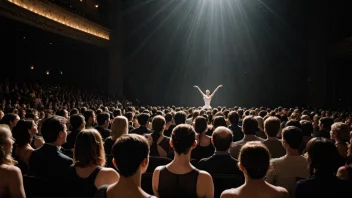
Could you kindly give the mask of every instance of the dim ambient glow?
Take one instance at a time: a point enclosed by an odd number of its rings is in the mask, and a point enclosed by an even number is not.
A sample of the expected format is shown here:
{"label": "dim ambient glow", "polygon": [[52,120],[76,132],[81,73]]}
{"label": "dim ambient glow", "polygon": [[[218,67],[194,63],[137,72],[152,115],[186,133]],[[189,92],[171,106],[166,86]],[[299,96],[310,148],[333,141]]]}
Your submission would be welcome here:
{"label": "dim ambient glow", "polygon": [[102,28],[97,27],[88,22],[83,21],[82,19],[78,19],[74,17],[71,17],[68,15],[63,14],[58,11],[51,9],[50,10],[48,6],[44,6],[41,2],[28,0],[8,0],[8,2],[10,2],[14,4],[27,10],[54,21],[75,29],[95,36],[107,40],[109,40],[109,31],[105,30]]}

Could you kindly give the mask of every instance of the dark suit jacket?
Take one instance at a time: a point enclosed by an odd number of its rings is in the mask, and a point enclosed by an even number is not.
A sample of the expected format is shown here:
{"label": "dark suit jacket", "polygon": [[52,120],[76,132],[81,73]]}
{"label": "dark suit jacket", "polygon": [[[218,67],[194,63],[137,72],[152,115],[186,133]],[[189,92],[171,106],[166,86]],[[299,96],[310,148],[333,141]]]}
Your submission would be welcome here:
{"label": "dark suit jacket", "polygon": [[111,135],[111,130],[107,128],[103,128],[103,127],[98,126],[94,128],[101,134],[101,135],[103,139],[105,139]]}
{"label": "dark suit jacket", "polygon": [[242,133],[242,128],[238,126],[234,125],[230,125],[228,128],[232,131],[233,135],[233,142],[239,141],[243,139],[244,135],[243,131]]}
{"label": "dark suit jacket", "polygon": [[198,164],[198,168],[202,170],[206,171],[210,174],[234,174],[238,175],[243,176],[243,174],[239,169],[237,163],[239,162],[228,153],[222,152],[215,152],[215,154],[208,158],[204,158],[199,161]]}
{"label": "dark suit jacket", "polygon": [[132,133],[136,134],[143,135],[152,133],[154,131],[149,130],[148,128],[144,126],[140,126],[139,128],[134,129],[129,132],[129,133],[134,134]]}
{"label": "dark suit jacket", "polygon": [[316,173],[315,175],[310,178],[302,180],[297,182],[294,192],[294,197],[298,198],[302,198],[325,197],[334,198],[345,197],[349,197],[351,194],[351,185],[350,181],[346,181],[338,179],[335,175],[331,174],[331,175]]}
{"label": "dark suit jacket", "polygon": [[35,176],[45,178],[49,178],[62,177],[67,174],[68,169],[73,163],[72,159],[65,155],[55,146],[47,144],[44,144],[42,147],[33,151],[29,160],[29,174]]}

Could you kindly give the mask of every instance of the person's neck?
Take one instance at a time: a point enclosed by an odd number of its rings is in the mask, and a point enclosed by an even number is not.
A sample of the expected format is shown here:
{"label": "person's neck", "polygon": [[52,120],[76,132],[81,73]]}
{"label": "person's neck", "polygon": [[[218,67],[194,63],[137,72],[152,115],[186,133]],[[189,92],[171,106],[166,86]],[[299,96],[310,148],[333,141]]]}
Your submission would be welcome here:
{"label": "person's neck", "polygon": [[129,185],[137,187],[140,187],[141,185],[141,174],[140,174],[136,172],[135,174],[129,177],[127,177],[121,176],[118,182],[118,183],[122,184]]}
{"label": "person's neck", "polygon": [[185,154],[187,155],[183,154],[179,155],[180,154],[175,153],[173,162],[176,164],[178,164],[182,166],[183,165],[187,166],[191,166],[190,161],[191,159],[190,154]]}
{"label": "person's neck", "polygon": [[300,156],[300,154],[298,150],[289,148],[286,148],[286,155],[289,156]]}
{"label": "person's neck", "polygon": [[248,186],[254,186],[265,185],[266,183],[264,179],[252,179],[247,176],[245,176],[245,185]]}

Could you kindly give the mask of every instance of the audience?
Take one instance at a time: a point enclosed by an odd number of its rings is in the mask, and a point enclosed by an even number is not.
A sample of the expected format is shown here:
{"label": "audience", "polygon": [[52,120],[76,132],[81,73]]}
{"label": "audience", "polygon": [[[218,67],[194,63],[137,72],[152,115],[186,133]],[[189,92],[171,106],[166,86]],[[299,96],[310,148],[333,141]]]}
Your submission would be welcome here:
{"label": "audience", "polygon": [[347,158],[348,142],[350,137],[349,134],[350,133],[348,125],[344,123],[340,122],[335,122],[331,127],[331,139],[334,140],[336,146],[339,153],[343,158]]}
{"label": "audience", "polygon": [[350,184],[345,181],[338,179],[335,175],[339,166],[338,160],[339,156],[339,152],[334,144],[326,138],[318,137],[319,138],[312,139],[308,148],[308,159],[309,169],[311,176],[310,178],[303,180],[297,182],[296,186],[294,191],[295,197],[299,198],[324,197],[344,197],[351,193]]}
{"label": "audience", "polygon": [[148,136],[148,140],[150,145],[150,156],[166,157],[170,156],[170,152],[172,152],[169,142],[170,142],[170,138],[169,138],[163,135],[164,131],[166,122],[163,116],[158,115],[153,118],[152,123],[152,129],[153,133]]}
{"label": "audience", "polygon": [[120,173],[120,177],[119,181],[109,186],[107,185],[102,186],[98,191],[95,196],[95,198],[120,197],[138,197],[149,198],[153,197],[145,192],[141,187],[141,176],[146,170],[148,166],[149,158],[149,145],[147,141],[144,137],[134,134],[128,134],[121,136],[116,142],[113,147],[112,152],[114,157],[113,162],[114,166],[118,169]]}
{"label": "audience", "polygon": [[329,139],[330,139],[330,134],[331,126],[334,122],[335,121],[331,118],[327,117],[323,117],[321,118],[320,118],[318,126],[319,127],[319,131],[317,131],[314,133],[314,137],[323,137]]}
{"label": "audience", "polygon": [[12,133],[15,140],[15,143],[13,147],[12,155],[14,158],[18,163],[18,167],[21,169],[22,173],[26,173],[28,169],[29,159],[33,151],[34,150],[30,144],[31,142],[31,137],[33,137],[36,133],[37,135],[37,126],[34,122],[33,120],[20,120],[14,128]]}
{"label": "audience", "polygon": [[350,132],[350,144],[348,145],[347,156],[347,162],[345,166],[340,167],[337,173],[337,175],[340,179],[352,181],[352,145],[351,147],[352,141],[352,132]]}
{"label": "audience", "polygon": [[[288,198],[289,196],[287,190],[281,187],[277,187],[270,184],[265,181],[264,178],[269,168],[270,164],[270,154],[268,150],[261,142],[257,141],[248,142],[242,146],[239,155],[239,160],[238,167],[243,173],[245,177],[245,183],[241,186],[234,189],[226,190],[221,194],[221,198],[225,198],[240,197],[249,198],[253,197],[258,198],[266,198],[277,197]],[[246,124],[246,118],[243,123]]]}
{"label": "audience", "polygon": [[243,121],[243,123],[242,130],[244,134],[244,138],[242,140],[232,143],[230,150],[230,152],[231,156],[237,159],[238,159],[240,148],[246,143],[252,141],[258,141],[262,142],[265,140],[255,135],[257,131],[258,127],[258,121],[252,116],[247,116]]}
{"label": "audience", "polygon": [[94,128],[100,133],[100,134],[103,139],[105,139],[109,137],[111,132],[109,128],[108,128],[110,124],[110,114],[106,112],[103,112],[97,115],[97,120],[98,126]]}
{"label": "audience", "polygon": [[282,142],[277,138],[277,134],[280,133],[280,126],[281,122],[280,121],[277,117],[271,116],[265,120],[264,127],[264,131],[267,137],[267,138],[263,143],[268,149],[270,153],[272,158],[278,158],[283,156],[287,153],[282,145]]}
{"label": "audience", "polygon": [[75,189],[71,194],[72,196],[85,197],[92,197],[100,186],[107,184],[112,184],[118,181],[119,177],[118,173],[114,170],[110,168],[104,168],[105,162],[105,154],[103,146],[103,142],[101,136],[97,130],[93,129],[86,129],[78,133],[74,148],[74,153],[73,158],[74,164],[70,166],[65,177],[70,183],[68,184],[75,186],[74,189]]}
{"label": "audience", "polygon": [[286,155],[282,157],[275,159],[271,159],[271,167],[268,172],[266,180],[270,183],[274,185],[283,187],[291,194],[298,178],[304,179],[309,177],[308,164],[306,159],[302,156],[300,154],[298,150],[301,144],[303,138],[303,134],[299,128],[292,126],[284,128],[282,133],[283,137],[282,143],[284,146],[286,151]]}
{"label": "audience", "polygon": [[195,133],[192,126],[184,124],[180,124],[173,129],[170,143],[173,148],[175,153],[173,161],[165,166],[160,166],[156,168],[153,174],[152,184],[154,195],[161,198],[168,197],[166,198],[181,197],[202,197],[209,198],[214,196],[214,190],[212,178],[207,172],[198,170],[190,164],[190,159],[191,151],[196,147],[197,143],[195,139]]}
{"label": "audience", "polygon": [[71,131],[67,136],[67,142],[63,144],[63,148],[68,149],[73,149],[75,144],[76,138],[79,132],[81,132],[85,127],[85,118],[81,115],[73,115],[69,117],[71,118],[70,119]]}
{"label": "audience", "polygon": [[239,141],[243,139],[244,135],[240,126],[239,125],[239,116],[237,112],[235,111],[231,111],[228,115],[228,119],[230,123],[230,125],[229,127],[233,134],[233,140],[234,142]]}
{"label": "audience", "polygon": [[243,176],[242,172],[239,169],[237,165],[238,161],[230,155],[229,150],[233,139],[231,130],[225,127],[218,127],[214,132],[212,136],[212,143],[215,148],[215,153],[211,157],[200,160],[198,164],[199,169],[203,170],[211,174],[234,174],[238,175]]}
{"label": "audience", "polygon": [[17,198],[24,198],[26,197],[23,185],[23,181],[21,171],[18,167],[15,166],[16,162],[11,156],[12,147],[14,143],[11,133],[10,129],[7,125],[1,124],[0,127],[0,177],[1,175],[0,184],[0,197]]}
{"label": "audience", "polygon": [[151,130],[147,128],[147,127],[149,123],[150,115],[147,113],[143,113],[139,115],[137,119],[138,119],[138,122],[140,126],[139,127],[134,129],[129,132],[132,134],[137,134],[141,135],[150,134],[153,132]]}
{"label": "audience", "polygon": [[73,163],[72,159],[65,155],[60,151],[60,147],[66,142],[67,133],[66,122],[66,118],[59,116],[54,116],[45,120],[42,125],[42,133],[45,143],[42,147],[38,149],[33,151],[30,157],[29,162],[29,173],[35,176],[45,178],[61,178],[67,173],[68,169]]}
{"label": "audience", "polygon": [[107,162],[107,167],[111,167],[112,168],[114,167],[112,161],[113,156],[112,155],[112,148],[117,139],[123,135],[128,134],[128,119],[123,116],[118,116],[114,118],[114,119],[111,126],[111,136],[106,139],[105,138],[104,146],[104,150],[106,154]]}
{"label": "audience", "polygon": [[196,148],[193,149],[191,153],[191,158],[196,160],[197,162],[202,159],[205,158],[210,157],[214,152],[214,147],[211,142],[211,137],[207,136],[206,133],[208,129],[207,120],[206,118],[202,116],[198,116],[195,120],[194,124],[194,128],[196,133],[196,138],[197,144]]}

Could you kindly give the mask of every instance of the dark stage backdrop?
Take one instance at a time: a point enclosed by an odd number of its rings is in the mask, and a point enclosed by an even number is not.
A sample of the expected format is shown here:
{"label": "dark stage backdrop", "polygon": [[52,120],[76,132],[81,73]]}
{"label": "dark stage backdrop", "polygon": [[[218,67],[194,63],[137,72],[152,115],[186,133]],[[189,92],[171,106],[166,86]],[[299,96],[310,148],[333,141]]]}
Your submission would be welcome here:
{"label": "dark stage backdrop", "polygon": [[305,67],[307,57],[305,39],[307,21],[304,1],[284,1],[260,0],[256,1],[238,0],[219,1],[197,0],[169,0],[165,1],[129,0],[123,2],[123,23],[125,90],[132,98],[138,98],[143,104],[166,105],[172,104],[188,106],[203,105],[202,97],[192,85],[198,85],[204,91],[209,88],[212,92],[220,84],[225,85],[215,96],[212,102],[212,106],[224,105],[229,106],[239,105],[243,106],[264,105],[270,106],[287,105],[301,105],[305,103],[304,88],[307,82]]}

